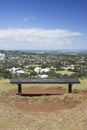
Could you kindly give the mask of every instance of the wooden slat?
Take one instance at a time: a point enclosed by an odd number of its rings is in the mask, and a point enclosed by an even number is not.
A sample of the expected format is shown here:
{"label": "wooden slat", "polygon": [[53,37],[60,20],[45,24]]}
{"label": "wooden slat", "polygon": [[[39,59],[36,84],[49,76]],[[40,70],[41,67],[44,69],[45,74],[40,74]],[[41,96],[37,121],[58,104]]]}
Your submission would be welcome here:
{"label": "wooden slat", "polygon": [[80,82],[78,79],[74,78],[43,78],[45,79],[37,78],[14,78],[16,79],[12,79],[11,78],[10,83],[17,84],[21,84],[19,83],[24,84],[79,84]]}

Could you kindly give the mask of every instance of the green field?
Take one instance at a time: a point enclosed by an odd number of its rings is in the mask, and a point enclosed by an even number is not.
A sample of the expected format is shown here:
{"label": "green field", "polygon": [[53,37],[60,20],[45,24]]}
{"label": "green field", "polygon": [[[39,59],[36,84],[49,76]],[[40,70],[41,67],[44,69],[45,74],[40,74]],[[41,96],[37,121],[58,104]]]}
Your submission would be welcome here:
{"label": "green field", "polygon": [[[77,85],[73,85],[73,93],[71,94],[67,93],[67,85],[61,85],[62,87],[66,89],[65,94],[47,97],[44,96],[40,97],[25,97],[25,98],[17,96],[10,92],[15,91],[15,93],[17,89],[17,85],[10,84],[9,81],[9,80],[2,79],[1,81],[0,79],[0,130],[87,130],[87,96],[85,97],[80,93],[84,91],[86,91],[87,93],[87,79],[81,79],[81,84]],[[73,100],[80,101],[80,103],[76,105],[77,106],[70,109],[67,109],[50,112],[34,112],[17,109],[17,107],[15,107],[14,103],[15,101],[15,105],[17,100],[17,102],[22,101],[21,99],[25,100],[25,101],[29,99],[29,102],[33,100],[37,100],[37,102],[47,99],[48,97],[50,101],[54,100],[55,101],[57,99],[63,100],[65,98]],[[58,85],[40,85],[38,84],[34,87],[49,88],[58,87]],[[31,85],[25,85],[22,87],[26,88],[30,88],[34,86],[33,84]],[[24,102],[20,102],[20,104],[22,103]],[[7,94],[10,93],[12,94]]]}
{"label": "green field", "polygon": [[70,75],[74,73],[75,72],[67,71],[69,70],[65,70],[63,71],[56,71],[56,73],[59,73],[63,75],[65,74]]}

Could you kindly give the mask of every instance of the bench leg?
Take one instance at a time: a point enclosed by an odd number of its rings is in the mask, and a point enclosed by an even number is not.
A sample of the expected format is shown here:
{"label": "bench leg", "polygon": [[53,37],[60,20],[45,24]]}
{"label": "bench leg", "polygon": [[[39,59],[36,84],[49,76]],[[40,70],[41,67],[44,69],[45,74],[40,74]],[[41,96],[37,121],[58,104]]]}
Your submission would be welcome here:
{"label": "bench leg", "polygon": [[21,84],[18,84],[18,95],[21,96],[22,94],[22,89]]}
{"label": "bench leg", "polygon": [[68,92],[71,93],[72,93],[72,84],[69,84],[68,88]]}

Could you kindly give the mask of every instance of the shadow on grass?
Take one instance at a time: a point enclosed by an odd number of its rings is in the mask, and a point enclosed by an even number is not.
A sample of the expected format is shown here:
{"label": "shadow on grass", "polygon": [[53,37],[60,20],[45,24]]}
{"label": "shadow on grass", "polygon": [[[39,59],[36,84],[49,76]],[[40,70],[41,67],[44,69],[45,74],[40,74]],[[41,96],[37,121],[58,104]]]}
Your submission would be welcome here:
{"label": "shadow on grass", "polygon": [[42,96],[47,96],[58,95],[62,95],[64,93],[56,94],[24,94],[26,93],[19,94],[17,93],[16,95],[25,97],[29,96],[29,97]]}

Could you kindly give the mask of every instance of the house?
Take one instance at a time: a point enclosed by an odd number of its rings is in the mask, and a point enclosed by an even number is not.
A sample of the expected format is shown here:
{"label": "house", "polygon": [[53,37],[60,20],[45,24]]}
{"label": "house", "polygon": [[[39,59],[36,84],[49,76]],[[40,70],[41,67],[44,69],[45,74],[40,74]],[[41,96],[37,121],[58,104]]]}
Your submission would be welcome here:
{"label": "house", "polygon": [[35,67],[34,70],[36,73],[41,73],[39,72],[43,69],[40,67]]}
{"label": "house", "polygon": [[8,70],[10,71],[10,72],[14,74],[25,74],[26,72],[26,71],[20,68],[16,68],[14,67]]}
{"label": "house", "polygon": [[41,73],[45,72],[49,72],[50,71],[49,68],[45,68],[40,70]]}
{"label": "house", "polygon": [[44,74],[38,76],[41,78],[48,78],[48,75]]}
{"label": "house", "polygon": [[43,68],[42,70],[42,67],[37,67],[33,70],[38,73],[49,72],[50,71],[49,68]]}
{"label": "house", "polygon": [[16,73],[16,71],[20,68],[16,68],[14,67],[8,70],[10,71],[10,72],[14,74]]}
{"label": "house", "polygon": [[60,67],[65,70],[66,70],[66,71],[70,69],[73,70],[74,70],[74,65],[70,65],[66,67]]}
{"label": "house", "polygon": [[16,74],[20,75],[18,74],[25,74],[26,73],[25,70],[17,70],[16,73]]}
{"label": "house", "polygon": [[0,60],[4,60],[5,58],[5,54],[1,53],[0,54]]}

